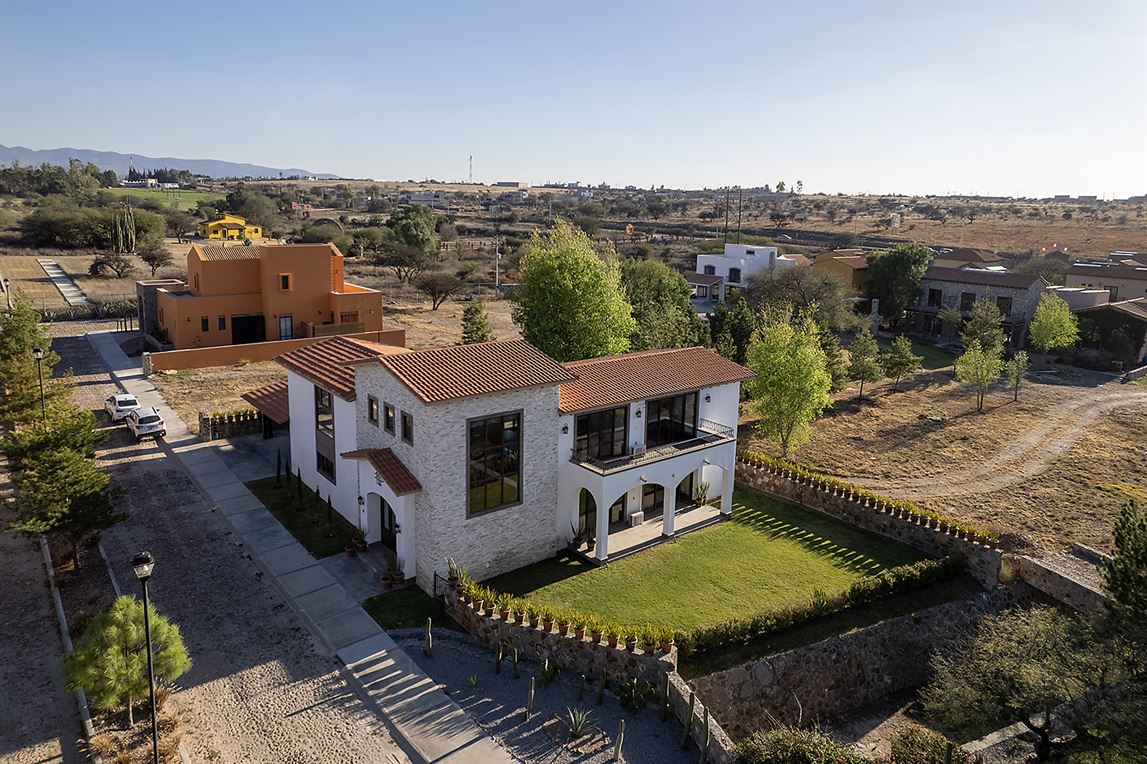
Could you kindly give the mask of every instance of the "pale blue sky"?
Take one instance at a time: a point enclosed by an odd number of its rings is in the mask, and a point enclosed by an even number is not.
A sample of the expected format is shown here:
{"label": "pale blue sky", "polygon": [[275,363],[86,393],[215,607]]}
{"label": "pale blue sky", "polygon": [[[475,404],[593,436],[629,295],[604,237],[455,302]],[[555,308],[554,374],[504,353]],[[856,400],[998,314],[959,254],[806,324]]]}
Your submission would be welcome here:
{"label": "pale blue sky", "polygon": [[68,146],[190,158],[205,157],[384,179],[464,180],[472,153],[475,180],[558,180],[680,187],[771,184],[802,179],[807,191],[1044,195],[1059,193],[1125,196],[1147,192],[1147,2],[938,2],[848,3],[524,2],[520,3],[252,2],[71,2],[0,0],[0,143],[40,148]]}

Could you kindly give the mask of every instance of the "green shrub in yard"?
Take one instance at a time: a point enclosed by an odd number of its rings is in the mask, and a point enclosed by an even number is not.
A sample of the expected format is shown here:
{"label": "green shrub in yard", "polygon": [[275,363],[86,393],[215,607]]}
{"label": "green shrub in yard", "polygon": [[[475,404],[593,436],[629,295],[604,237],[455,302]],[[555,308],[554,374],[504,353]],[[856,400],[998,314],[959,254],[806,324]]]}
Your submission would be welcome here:
{"label": "green shrub in yard", "polygon": [[[918,726],[910,726],[899,733],[892,741],[890,764],[928,764],[932,763],[969,764],[973,761],[972,757],[943,735]],[[947,759],[949,749],[952,757]]]}
{"label": "green shrub in yard", "polygon": [[975,525],[956,520],[941,513],[922,507],[911,501],[884,496],[855,484],[827,475],[815,471],[789,461],[751,450],[738,450],[738,456],[745,460],[759,463],[765,466],[788,471],[802,478],[813,480],[851,492],[859,498],[875,502],[879,501],[889,507],[905,511],[913,517],[938,523],[954,530],[966,533],[979,539],[998,540],[998,534]]}
{"label": "green shrub in yard", "polygon": [[851,752],[849,747],[816,730],[777,729],[766,732],[757,733],[739,743],[735,752],[737,764],[873,764],[871,759]]}

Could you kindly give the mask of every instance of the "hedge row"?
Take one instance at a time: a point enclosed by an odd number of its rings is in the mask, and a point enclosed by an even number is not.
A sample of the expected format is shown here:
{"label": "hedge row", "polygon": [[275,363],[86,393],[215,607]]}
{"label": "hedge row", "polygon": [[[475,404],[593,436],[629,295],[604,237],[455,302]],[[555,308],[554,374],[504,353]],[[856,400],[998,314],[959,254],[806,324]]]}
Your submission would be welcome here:
{"label": "hedge row", "polygon": [[799,477],[850,492],[859,500],[866,500],[875,503],[879,502],[891,508],[900,510],[915,518],[967,534],[974,539],[979,538],[992,541],[998,540],[998,534],[981,527],[955,519],[936,511],[925,508],[909,500],[890,497],[882,495],[860,486],[807,468],[802,466],[761,452],[749,450],[738,450],[738,457],[745,461],[758,463],[768,468],[787,471]]}

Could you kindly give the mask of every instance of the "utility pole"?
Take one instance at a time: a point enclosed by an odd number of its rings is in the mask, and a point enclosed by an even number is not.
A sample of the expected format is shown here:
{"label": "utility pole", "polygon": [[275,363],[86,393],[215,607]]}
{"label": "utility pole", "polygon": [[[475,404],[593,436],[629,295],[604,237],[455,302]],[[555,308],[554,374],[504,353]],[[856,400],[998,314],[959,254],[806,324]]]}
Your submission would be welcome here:
{"label": "utility pole", "polygon": [[496,239],[495,246],[495,290],[496,294],[495,299],[497,299],[500,292],[500,239]]}
{"label": "utility pole", "polygon": [[724,235],[724,243],[728,244],[729,222],[729,208],[730,204],[731,188],[727,186],[726,191],[725,216]]}
{"label": "utility pole", "polygon": [[737,235],[737,244],[741,244],[741,224],[742,214],[743,192],[743,188],[738,187],[739,192],[738,203],[738,207],[737,224],[738,228]]}
{"label": "utility pole", "polygon": [[471,154],[469,157],[469,184],[473,185],[473,157]]}

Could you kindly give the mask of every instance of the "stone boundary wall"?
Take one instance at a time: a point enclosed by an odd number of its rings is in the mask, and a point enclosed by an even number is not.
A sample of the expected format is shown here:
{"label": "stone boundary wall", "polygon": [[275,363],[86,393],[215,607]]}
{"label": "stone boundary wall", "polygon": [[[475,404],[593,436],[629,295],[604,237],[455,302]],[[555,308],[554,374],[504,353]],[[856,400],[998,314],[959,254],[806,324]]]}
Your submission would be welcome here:
{"label": "stone boundary wall", "polygon": [[[688,724],[690,738],[700,747],[707,745],[707,756],[705,761],[711,764],[732,764],[736,761],[735,744],[730,736],[722,727],[715,714],[710,710],[708,717],[708,730],[704,727],[706,707],[702,699],[676,671],[669,674],[669,704],[671,713],[684,724]],[[690,695],[694,696],[693,713],[689,719]]]}
{"label": "stone boundary wall", "polygon": [[1022,586],[1004,587],[877,624],[696,679],[690,683],[734,741],[760,730],[768,730],[778,723],[787,725],[808,724],[926,682],[929,655],[986,616],[1027,600],[1031,591]]}
{"label": "stone boundary wall", "polygon": [[457,591],[448,586],[445,596],[446,612],[482,644],[493,650],[500,644],[504,645],[507,660],[515,648],[520,655],[536,660],[547,658],[563,670],[574,671],[590,677],[598,677],[604,672],[610,680],[623,681],[636,678],[661,687],[664,676],[676,671],[677,649],[673,646],[667,654],[656,648],[650,655],[638,648],[631,652],[622,645],[611,647],[604,641],[593,644],[588,636],[579,640],[571,630],[566,636],[552,630],[547,632],[541,627],[531,627],[528,622],[518,624],[512,620],[504,621],[495,614],[486,610],[478,611],[473,602],[463,603]]}
{"label": "stone boundary wall", "polygon": [[198,418],[198,433],[201,440],[207,441],[222,439],[263,432],[262,416],[256,409],[250,409],[222,414],[207,414],[199,411]]}
{"label": "stone boundary wall", "polygon": [[999,583],[1003,553],[989,542],[982,543],[969,537],[968,533],[950,528],[937,521],[915,517],[906,511],[880,501],[873,502],[841,487],[738,456],[736,480],[747,486],[876,534],[902,543],[936,557],[949,556],[966,561],[968,571],[984,588],[991,589]]}
{"label": "stone boundary wall", "polygon": [[1041,561],[1025,555],[1014,555],[1018,574],[1027,584],[1073,609],[1083,613],[1102,614],[1106,609],[1107,600],[1102,591],[1082,581],[1071,577],[1067,572],[1045,565]]}

